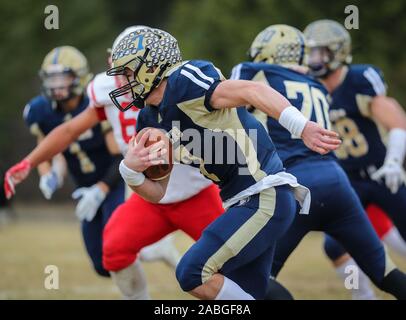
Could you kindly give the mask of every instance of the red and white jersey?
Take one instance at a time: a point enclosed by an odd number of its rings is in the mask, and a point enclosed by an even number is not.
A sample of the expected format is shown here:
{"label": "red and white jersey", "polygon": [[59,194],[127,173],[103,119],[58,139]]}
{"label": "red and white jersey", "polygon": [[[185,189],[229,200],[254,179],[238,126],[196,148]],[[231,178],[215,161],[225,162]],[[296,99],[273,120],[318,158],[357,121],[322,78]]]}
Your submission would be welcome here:
{"label": "red and white jersey", "polygon": [[132,136],[135,134],[136,120],[140,109],[133,108],[125,112],[120,112],[114,105],[109,97],[109,93],[120,86],[115,77],[108,76],[104,73],[100,73],[90,82],[87,88],[87,92],[91,106],[95,108],[101,121],[105,120],[109,121],[113,129],[115,139],[123,155],[127,152],[127,145]]}
{"label": "red and white jersey", "polygon": [[[98,116],[101,121],[108,120],[112,126],[115,139],[123,155],[127,152],[127,146],[129,141],[136,131],[136,120],[139,113],[139,109],[133,108],[125,112],[121,112],[114,105],[109,97],[109,93],[120,86],[116,77],[108,76],[104,73],[99,73],[89,84],[87,88],[87,93],[90,100],[90,105],[96,109]],[[191,198],[213,183],[204,177],[197,168],[181,164],[175,164],[172,171],[169,182],[166,194],[160,202],[161,204],[176,203]]]}

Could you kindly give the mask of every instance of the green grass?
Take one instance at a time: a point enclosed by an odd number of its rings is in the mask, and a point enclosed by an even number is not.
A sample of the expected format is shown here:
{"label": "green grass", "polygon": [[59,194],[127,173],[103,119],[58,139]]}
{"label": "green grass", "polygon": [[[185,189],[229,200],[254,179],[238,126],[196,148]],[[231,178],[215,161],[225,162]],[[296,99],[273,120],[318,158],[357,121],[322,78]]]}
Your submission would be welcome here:
{"label": "green grass", "polygon": [[[0,268],[2,276],[0,278],[0,299],[120,299],[119,293],[110,280],[99,277],[93,271],[83,246],[79,225],[72,217],[70,206],[54,207],[26,207],[18,207],[19,220],[0,228]],[[350,296],[336,276],[334,271],[322,251],[322,236],[319,232],[308,235],[291,257],[281,273],[279,280],[288,287],[297,299],[349,299]],[[182,292],[176,281],[174,271],[161,262],[143,263],[148,279],[148,283],[151,296],[155,299],[192,299],[189,295]],[[59,290],[45,290],[44,285],[45,275],[44,268],[48,265],[56,265],[59,269]],[[187,236],[178,231],[175,238],[176,245],[181,252],[185,252],[192,242]],[[406,261],[394,256],[394,261],[406,271]],[[388,295],[378,292],[378,296],[383,299],[391,299]]]}

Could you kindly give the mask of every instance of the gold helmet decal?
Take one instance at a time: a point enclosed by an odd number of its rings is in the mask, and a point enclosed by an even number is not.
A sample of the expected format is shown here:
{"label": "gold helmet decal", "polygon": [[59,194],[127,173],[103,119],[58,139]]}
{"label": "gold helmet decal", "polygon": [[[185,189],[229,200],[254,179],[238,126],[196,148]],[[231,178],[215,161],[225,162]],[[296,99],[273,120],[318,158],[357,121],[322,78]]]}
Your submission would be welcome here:
{"label": "gold helmet decal", "polygon": [[113,50],[113,48],[117,47],[117,44],[126,36],[130,33],[139,29],[146,28],[146,26],[142,25],[136,25],[128,27],[117,36],[113,43],[112,47],[108,49],[108,52],[111,54]]}
{"label": "gold helmet decal", "polygon": [[[177,40],[167,32],[157,29],[142,26],[128,31],[112,49],[112,68],[107,71],[109,76],[125,75],[128,81],[127,85],[111,92],[110,96],[115,105],[123,112],[133,106],[139,107],[143,107],[145,100],[153,89],[157,87],[165,77],[168,71],[174,66],[180,63],[182,59],[178,45]],[[134,101],[129,105],[123,108],[119,100],[120,97],[131,92]],[[132,73],[130,77],[128,73]]]}
{"label": "gold helmet decal", "polygon": [[301,31],[293,27],[286,25],[274,25],[268,27],[257,35],[250,48],[248,54],[252,61],[257,62],[264,62],[272,64],[287,65],[306,65],[307,48],[305,44],[305,38]]}
{"label": "gold helmet decal", "polygon": [[316,75],[325,76],[343,65],[350,64],[352,61],[351,48],[351,37],[348,31],[338,22],[331,20],[318,20],[307,26],[304,32],[306,39],[311,51],[310,60],[310,68]]}
{"label": "gold helmet decal", "polygon": [[[86,86],[93,76],[89,71],[89,67],[86,57],[77,49],[71,46],[62,46],[53,49],[46,56],[43,61],[39,74],[41,78],[45,93],[50,99],[63,101],[73,96],[82,94]],[[60,97],[56,94],[56,90],[62,90],[63,87],[70,92]]]}

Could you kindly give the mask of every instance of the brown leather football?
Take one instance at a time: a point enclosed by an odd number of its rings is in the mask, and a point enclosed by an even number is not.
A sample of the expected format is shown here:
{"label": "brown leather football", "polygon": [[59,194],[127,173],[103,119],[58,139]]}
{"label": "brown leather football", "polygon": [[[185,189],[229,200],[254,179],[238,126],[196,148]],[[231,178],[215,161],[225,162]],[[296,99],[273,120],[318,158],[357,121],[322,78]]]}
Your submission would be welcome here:
{"label": "brown leather football", "polygon": [[169,138],[166,135],[164,131],[156,128],[146,127],[137,133],[136,138],[137,143],[144,133],[151,129],[150,135],[148,139],[145,144],[145,147],[147,147],[158,142],[162,140],[165,142],[165,146],[168,151],[164,156],[165,164],[158,165],[152,166],[148,168],[144,171],[145,176],[152,180],[157,181],[162,180],[168,177],[173,167],[172,154],[172,145]]}

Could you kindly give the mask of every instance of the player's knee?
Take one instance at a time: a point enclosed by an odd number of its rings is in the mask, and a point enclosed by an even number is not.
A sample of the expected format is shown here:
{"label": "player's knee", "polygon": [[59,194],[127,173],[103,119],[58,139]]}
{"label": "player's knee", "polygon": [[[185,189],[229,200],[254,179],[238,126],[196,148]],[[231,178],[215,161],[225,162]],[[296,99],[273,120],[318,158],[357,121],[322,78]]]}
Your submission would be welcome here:
{"label": "player's knee", "polygon": [[345,249],[334,239],[331,237],[327,235],[325,235],[324,244],[324,250],[326,254],[329,258],[330,260],[335,261],[346,253]]}
{"label": "player's knee", "polygon": [[134,262],[137,256],[138,251],[130,250],[130,248],[126,248],[125,246],[121,246],[117,243],[113,241],[105,241],[103,245],[103,255],[102,264],[103,268],[109,271],[119,271],[127,267]]}
{"label": "player's knee", "polygon": [[182,258],[178,264],[176,268],[176,277],[179,283],[179,284],[183,291],[188,292],[194,289],[202,284],[202,269],[198,263],[198,259],[194,259],[187,252]]}
{"label": "player's knee", "polygon": [[103,237],[103,266],[105,270],[112,271],[118,271],[123,269],[127,267],[134,262],[139,252],[142,248],[142,244],[137,241],[130,241],[121,228],[117,228],[110,220],[104,228]]}
{"label": "player's knee", "polygon": [[123,269],[127,267],[134,262],[137,256],[138,251],[133,247],[129,247],[126,242],[120,241],[115,237],[106,237],[103,241],[103,251],[102,266],[105,270],[112,271],[118,271]]}

